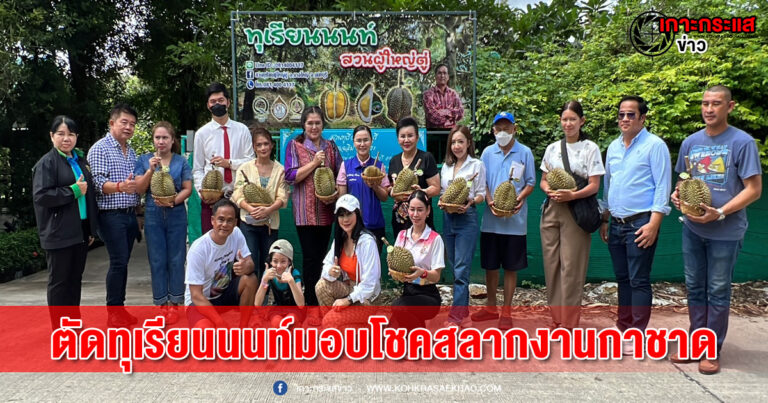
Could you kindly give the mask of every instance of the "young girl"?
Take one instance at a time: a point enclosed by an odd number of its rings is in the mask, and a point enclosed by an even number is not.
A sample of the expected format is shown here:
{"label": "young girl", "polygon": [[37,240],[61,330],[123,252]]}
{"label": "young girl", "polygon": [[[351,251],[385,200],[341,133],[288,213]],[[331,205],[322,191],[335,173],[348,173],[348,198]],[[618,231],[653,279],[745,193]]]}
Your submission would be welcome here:
{"label": "young girl", "polygon": [[301,278],[300,273],[293,265],[293,247],[287,240],[281,239],[274,242],[269,249],[268,261],[265,265],[265,269],[260,286],[255,296],[254,305],[261,306],[266,296],[267,292],[271,289],[274,299],[274,306],[270,311],[268,316],[270,325],[274,327],[278,327],[282,319],[290,315],[294,317],[294,325],[299,325],[304,321],[306,314],[304,307],[305,301],[301,286]]}

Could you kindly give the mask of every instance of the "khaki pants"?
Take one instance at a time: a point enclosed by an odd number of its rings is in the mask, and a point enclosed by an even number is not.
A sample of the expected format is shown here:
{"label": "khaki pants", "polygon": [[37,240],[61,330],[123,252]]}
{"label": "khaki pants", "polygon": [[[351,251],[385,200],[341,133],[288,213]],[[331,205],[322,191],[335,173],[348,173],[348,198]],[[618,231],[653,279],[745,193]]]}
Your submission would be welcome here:
{"label": "khaki pants", "polygon": [[544,272],[551,315],[554,323],[567,328],[578,327],[583,290],[588,264],[591,241],[591,235],[581,229],[574,220],[567,203],[558,203],[550,200],[542,215],[540,225]]}
{"label": "khaki pants", "polygon": [[356,302],[349,307],[352,309],[345,309],[337,310],[329,309],[333,304],[336,299],[345,298],[351,293],[354,287],[350,284],[340,281],[330,282],[321,277],[316,286],[316,293],[323,316],[322,326],[327,328],[331,327],[336,328],[343,328],[349,326],[357,326],[366,324],[371,311],[359,308],[361,306],[370,306],[369,302],[362,303]]}

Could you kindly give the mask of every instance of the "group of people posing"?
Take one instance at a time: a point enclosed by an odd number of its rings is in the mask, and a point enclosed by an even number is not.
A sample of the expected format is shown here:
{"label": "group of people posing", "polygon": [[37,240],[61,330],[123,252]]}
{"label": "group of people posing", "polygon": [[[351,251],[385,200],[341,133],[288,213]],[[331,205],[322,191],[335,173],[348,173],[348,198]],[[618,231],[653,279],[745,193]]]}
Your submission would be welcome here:
{"label": "group of people posing", "polygon": [[[138,321],[124,309],[128,259],[139,230],[135,210],[145,193],[145,226],[154,304],[161,306],[169,323],[179,319],[183,302],[190,326],[224,326],[216,306],[259,306],[270,298],[276,307],[263,319],[276,326],[286,315],[310,326],[341,326],[363,322],[348,305],[375,305],[381,290],[381,253],[386,224],[381,202],[394,198],[391,220],[395,245],[409,250],[415,262],[411,274],[389,271],[393,279],[404,283],[401,296],[394,301],[392,325],[415,329],[436,316],[442,300],[436,286],[447,261],[454,274],[453,304],[445,326],[468,326],[473,322],[495,321],[502,331],[514,327],[511,311],[518,271],[527,267],[527,198],[537,185],[533,152],[515,137],[517,127],[513,113],[501,112],[493,119],[494,142],[477,157],[471,129],[458,125],[450,131],[442,169],[429,152],[417,149],[419,123],[409,116],[397,122],[396,133],[402,152],[392,157],[388,167],[370,156],[374,136],[366,125],[353,129],[355,156],[344,161],[334,141],[323,138],[323,112],[318,106],[307,107],[301,116],[302,133],[288,142],[283,164],[272,159],[275,145],[269,131],[254,125],[247,126],[229,118],[230,97],[225,86],[213,83],[207,90],[207,105],[213,119],[195,133],[193,167],[179,154],[179,142],[170,123],[160,121],[152,129],[155,152],[137,157],[128,142],[134,132],[138,114],[127,105],[117,105],[110,114],[110,132],[91,147],[86,160],[76,147],[77,127],[71,119],[60,115],[53,122],[50,135],[54,148],[39,161],[34,170],[34,204],[42,246],[46,249],[49,268],[48,303],[53,306],[77,306],[88,245],[97,233],[106,245],[111,261],[106,281],[110,326],[131,326]],[[640,96],[626,96],[618,102],[617,121],[621,134],[609,145],[604,164],[599,147],[584,133],[585,115],[578,101],[569,101],[559,110],[563,139],[549,145],[541,160],[539,188],[546,193],[540,224],[544,268],[553,329],[579,327],[582,292],[587,272],[591,235],[574,216],[573,201],[595,197],[604,179],[600,234],[609,247],[618,286],[618,330],[647,328],[652,298],[650,275],[661,219],[670,212],[669,199],[679,208],[678,186],[672,184],[670,155],[665,142],[645,128],[648,105]],[[746,207],[761,196],[761,166],[754,138],[726,122],[734,106],[729,88],[715,85],[704,92],[701,107],[705,127],[684,140],[675,169],[704,180],[712,192],[712,203],[701,216],[684,215],[683,250],[691,329],[706,327],[716,332],[720,349],[727,329],[732,274],[747,226]],[[441,195],[456,178],[473,179],[465,203],[448,211],[442,203],[443,232],[436,232],[432,199]],[[469,277],[478,237],[487,290],[486,307],[469,315]],[[185,202],[194,188],[201,194],[202,235],[186,251],[187,217]],[[290,196],[302,259],[295,262],[294,245],[279,237],[281,208],[287,207]],[[162,168],[172,176],[176,192],[172,200],[151,198],[151,175]],[[312,173],[323,165],[335,174],[337,191],[332,197],[317,197]],[[518,199],[510,216],[494,207],[494,191],[504,182],[512,182]],[[571,190],[551,190],[546,174],[562,167],[576,176],[578,186]],[[209,170],[220,170],[224,179],[223,198],[202,191],[202,180]],[[274,203],[256,205],[246,202],[242,187],[251,182],[268,191]],[[418,183],[411,191],[394,193],[392,184],[405,167],[417,172]],[[386,175],[379,183],[364,179],[363,170],[373,164]],[[701,360],[699,369],[707,374],[719,371],[718,360]],[[496,306],[500,269],[504,270],[502,309]],[[252,311],[242,309],[240,326],[248,325]],[[477,205],[487,203],[480,220]],[[687,169],[686,158],[695,169]]]}

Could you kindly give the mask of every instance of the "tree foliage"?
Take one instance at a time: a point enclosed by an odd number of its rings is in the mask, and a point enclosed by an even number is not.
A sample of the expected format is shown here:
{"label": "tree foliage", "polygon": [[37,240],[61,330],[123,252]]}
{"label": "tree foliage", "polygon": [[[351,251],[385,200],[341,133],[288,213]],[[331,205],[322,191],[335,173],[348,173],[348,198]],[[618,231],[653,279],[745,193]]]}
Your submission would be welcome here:
{"label": "tree foliage", "polygon": [[[546,145],[562,136],[557,117],[558,108],[572,98],[582,102],[587,119],[586,130],[603,150],[619,133],[616,123],[617,104],[622,95],[635,94],[643,97],[649,102],[648,126],[652,132],[664,138],[674,152],[685,137],[704,126],[701,117],[700,102],[703,90],[709,86],[719,84],[731,86],[737,105],[728,122],[749,131],[757,140],[761,148],[763,165],[767,167],[766,148],[768,125],[765,103],[762,99],[768,78],[768,46],[765,4],[752,1],[737,1],[729,3],[710,1],[649,2],[620,1],[609,15],[601,11],[597,17],[584,18],[589,14],[583,7],[579,24],[583,33],[576,47],[542,34],[525,47],[536,51],[508,52],[490,46],[480,50],[478,57],[478,133],[488,133],[494,113],[504,109],[513,111],[519,123],[522,141],[532,147],[538,159],[542,156]],[[636,53],[626,36],[628,28],[635,16],[652,8],[663,11],[668,16],[704,17],[757,16],[758,27],[755,35],[690,34],[707,40],[710,49],[703,54],[679,53],[675,47],[659,57],[652,58]],[[556,23],[557,31],[572,32]],[[559,2],[553,2],[549,7],[557,7]]]}

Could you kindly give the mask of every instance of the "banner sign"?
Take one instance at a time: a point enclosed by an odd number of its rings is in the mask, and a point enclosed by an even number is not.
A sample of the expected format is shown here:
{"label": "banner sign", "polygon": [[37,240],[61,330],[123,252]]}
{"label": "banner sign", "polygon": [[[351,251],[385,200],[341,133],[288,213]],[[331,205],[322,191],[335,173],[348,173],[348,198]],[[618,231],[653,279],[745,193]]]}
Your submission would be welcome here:
{"label": "banner sign", "polygon": [[243,121],[255,120],[268,129],[276,130],[299,123],[301,113],[305,107],[316,105],[322,109],[326,128],[352,128],[363,123],[372,127],[393,127],[401,117],[412,116],[423,126],[430,128],[450,128],[458,124],[473,124],[475,108],[475,39],[476,21],[474,12],[389,13],[356,13],[232,12],[233,72],[234,97],[237,107],[237,119]]}

